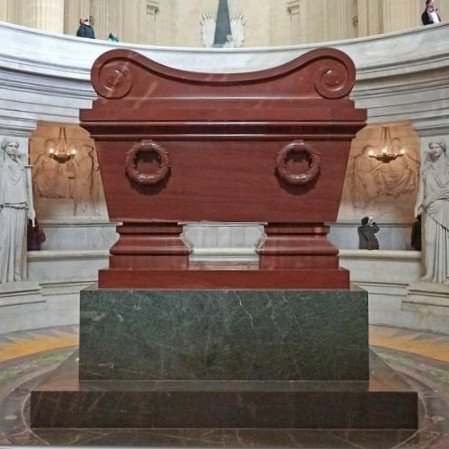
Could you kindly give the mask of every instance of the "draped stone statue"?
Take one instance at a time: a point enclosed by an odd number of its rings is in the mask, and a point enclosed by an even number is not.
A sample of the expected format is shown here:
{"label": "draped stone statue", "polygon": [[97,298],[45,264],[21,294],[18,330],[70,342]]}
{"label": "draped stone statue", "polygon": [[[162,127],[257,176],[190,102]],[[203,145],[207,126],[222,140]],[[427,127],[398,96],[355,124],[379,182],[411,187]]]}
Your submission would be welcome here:
{"label": "draped stone statue", "polygon": [[415,210],[416,216],[422,214],[423,228],[423,243],[425,274],[422,280],[430,282],[449,284],[449,162],[445,141],[431,141],[425,156],[421,172],[421,184]]}
{"label": "draped stone statue", "polygon": [[26,242],[27,220],[29,218],[34,221],[35,216],[32,204],[31,186],[29,180],[29,168],[26,164],[26,154],[19,152],[19,142],[15,139],[6,137],[1,141],[0,162],[0,283],[21,281],[26,279]]}
{"label": "draped stone statue", "polygon": [[75,208],[75,216],[86,216],[96,215],[97,213],[94,208],[96,196],[95,191],[96,183],[94,178],[95,174],[98,169],[94,154],[94,150],[93,146],[87,145],[83,145],[79,150],[77,156],[77,168],[75,180],[74,195],[73,193]]}

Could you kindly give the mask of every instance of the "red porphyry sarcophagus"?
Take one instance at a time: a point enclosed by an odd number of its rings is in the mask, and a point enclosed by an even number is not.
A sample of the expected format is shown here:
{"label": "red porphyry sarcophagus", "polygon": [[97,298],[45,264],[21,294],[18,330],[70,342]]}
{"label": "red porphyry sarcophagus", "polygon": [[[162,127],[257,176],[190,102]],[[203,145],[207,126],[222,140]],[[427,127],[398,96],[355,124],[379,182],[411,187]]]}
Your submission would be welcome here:
{"label": "red porphyry sarcophagus", "polygon": [[[365,125],[366,111],[355,107],[349,96],[355,81],[355,67],[347,55],[335,49],[324,48],[311,51],[283,65],[270,69],[248,73],[212,74],[183,71],[162,65],[135,52],[126,50],[113,50],[99,56],[92,69],[92,84],[99,96],[91,110],[81,110],[81,125],[90,132],[95,141],[110,219],[123,223],[118,227],[119,239],[111,249],[110,266],[99,273],[99,286],[106,288],[349,288],[349,273],[338,265],[338,250],[327,239],[328,228],[325,223],[336,221],[349,153],[351,139]],[[252,222],[265,223],[266,238],[257,250],[259,257],[259,266],[200,267],[189,265],[189,248],[181,238],[182,224],[187,222]]]}

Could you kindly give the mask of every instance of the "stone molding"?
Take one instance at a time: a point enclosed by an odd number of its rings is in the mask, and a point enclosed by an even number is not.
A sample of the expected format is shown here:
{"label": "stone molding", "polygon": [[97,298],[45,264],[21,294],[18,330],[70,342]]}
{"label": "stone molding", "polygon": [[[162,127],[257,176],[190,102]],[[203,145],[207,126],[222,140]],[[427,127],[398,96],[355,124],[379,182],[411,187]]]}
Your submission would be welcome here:
{"label": "stone molding", "polygon": [[[0,295],[1,299],[0,303],[0,307],[4,307],[12,305],[23,304],[34,302],[39,302],[39,299],[36,299],[36,295],[40,295],[41,289],[40,284],[36,282],[32,282],[22,281],[24,282],[19,282],[0,284]],[[29,297],[30,299],[26,298]]]}
{"label": "stone molding", "polygon": [[410,284],[407,289],[407,296],[403,303],[404,310],[418,310],[422,308],[428,308],[430,314],[433,309],[436,314],[442,313],[449,316],[449,304],[448,300],[449,296],[449,284],[440,284],[428,282],[418,281]]}
{"label": "stone molding", "polygon": [[34,251],[28,252],[28,259],[30,262],[37,261],[72,260],[84,260],[88,259],[99,260],[105,259],[106,261],[109,254],[109,250],[44,250],[40,251]]}
{"label": "stone molding", "polygon": [[15,121],[22,133],[32,129],[33,121],[44,120],[78,123],[78,109],[90,107],[90,101],[96,98],[89,81],[89,72],[93,62],[103,52],[116,47],[133,49],[163,64],[182,69],[194,67],[197,71],[222,72],[251,71],[268,68],[287,62],[300,54],[318,46],[333,46],[345,52],[354,60],[357,70],[357,80],[352,96],[358,107],[368,107],[369,122],[381,122],[410,120],[420,135],[447,134],[449,107],[445,101],[449,70],[449,23],[378,36],[308,45],[230,50],[162,47],[121,44],[113,44],[99,40],[87,41],[74,37],[29,29],[15,25],[1,23],[0,28],[0,40],[5,43],[0,50],[0,70],[3,82],[3,99],[8,103],[0,105],[0,130],[12,130]]}

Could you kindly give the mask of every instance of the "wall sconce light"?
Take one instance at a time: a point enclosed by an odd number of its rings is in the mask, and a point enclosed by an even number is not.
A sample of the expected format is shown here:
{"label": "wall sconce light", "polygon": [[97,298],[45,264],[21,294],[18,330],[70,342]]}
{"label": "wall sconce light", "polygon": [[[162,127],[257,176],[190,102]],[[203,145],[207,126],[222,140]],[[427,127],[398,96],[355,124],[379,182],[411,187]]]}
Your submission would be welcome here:
{"label": "wall sconce light", "polygon": [[369,151],[368,156],[377,160],[384,163],[388,163],[393,160],[404,155],[405,153],[405,149],[401,149],[400,151],[395,153],[394,151],[389,129],[388,127],[382,127],[381,131],[381,135],[379,145],[380,153],[374,153],[374,151]]}
{"label": "wall sconce light", "polygon": [[49,157],[55,160],[59,163],[65,163],[72,159],[76,156],[77,150],[73,144],[68,145],[66,134],[66,127],[61,126],[59,130],[59,134],[57,142],[55,147],[50,147],[48,151]]}

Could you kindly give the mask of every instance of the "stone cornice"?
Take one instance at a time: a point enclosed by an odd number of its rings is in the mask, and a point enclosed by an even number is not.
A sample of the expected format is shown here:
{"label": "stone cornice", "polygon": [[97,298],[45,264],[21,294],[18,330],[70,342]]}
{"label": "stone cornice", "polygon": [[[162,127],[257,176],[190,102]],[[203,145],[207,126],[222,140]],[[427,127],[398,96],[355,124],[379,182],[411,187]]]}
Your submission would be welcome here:
{"label": "stone cornice", "polygon": [[[357,107],[368,108],[368,122],[381,122],[410,120],[420,135],[448,134],[449,103],[447,97],[449,82],[449,23],[416,28],[403,32],[370,37],[308,45],[280,47],[232,49],[209,49],[142,46],[126,44],[114,44],[100,40],[88,40],[60,34],[39,31],[15,25],[0,22],[0,72],[4,94],[0,103],[0,132],[15,129],[25,134],[34,128],[34,123],[39,120],[56,121],[78,123],[78,109],[89,108],[95,94],[90,84],[90,69],[93,63],[102,53],[113,48],[133,49],[163,64],[180,69],[194,69],[201,72],[242,72],[266,69],[289,61],[312,48],[330,46],[337,48],[345,52],[353,59],[357,69],[357,80],[352,95]],[[16,120],[17,127],[10,125],[11,120]]]}
{"label": "stone cornice", "polygon": [[411,29],[406,31],[354,39],[296,46],[265,47],[230,49],[214,49],[163,47],[135,45],[120,43],[111,44],[102,40],[88,40],[60,34],[40,31],[6,23],[0,21],[0,39],[4,42],[11,42],[11,45],[5,45],[0,48],[0,57],[1,67],[50,75],[53,73],[56,77],[87,80],[90,68],[97,57],[104,52],[116,47],[132,49],[159,62],[178,68],[198,71],[217,72],[250,71],[265,69],[276,66],[312,49],[319,47],[335,47],[347,53],[354,61],[358,70],[358,79],[362,80],[388,71],[401,75],[447,66],[449,55],[449,23]]}

